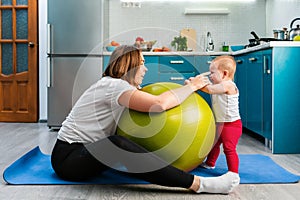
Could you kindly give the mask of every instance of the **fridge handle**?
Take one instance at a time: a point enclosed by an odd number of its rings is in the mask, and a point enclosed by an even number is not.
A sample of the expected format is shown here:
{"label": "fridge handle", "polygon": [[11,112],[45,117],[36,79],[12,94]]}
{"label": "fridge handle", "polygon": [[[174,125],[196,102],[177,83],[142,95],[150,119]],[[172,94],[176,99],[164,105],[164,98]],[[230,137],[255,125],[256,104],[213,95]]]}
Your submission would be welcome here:
{"label": "fridge handle", "polygon": [[52,28],[51,24],[47,24],[47,54],[51,54],[52,52],[51,40],[52,36]]}
{"label": "fridge handle", "polygon": [[52,64],[51,59],[52,59],[51,57],[47,57],[47,85],[48,89],[50,87],[52,87]]}

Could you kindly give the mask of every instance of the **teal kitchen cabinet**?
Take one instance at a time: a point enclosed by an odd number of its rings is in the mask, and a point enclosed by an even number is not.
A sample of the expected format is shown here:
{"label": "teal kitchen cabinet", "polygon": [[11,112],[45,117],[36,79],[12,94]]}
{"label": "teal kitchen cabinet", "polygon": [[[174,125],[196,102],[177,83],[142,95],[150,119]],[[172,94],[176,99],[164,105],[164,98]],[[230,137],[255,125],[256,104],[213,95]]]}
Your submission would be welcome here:
{"label": "teal kitchen cabinet", "polygon": [[246,81],[247,100],[246,107],[247,118],[246,123],[247,128],[263,136],[262,127],[263,115],[262,117],[263,107],[263,60],[261,51],[257,51],[259,52],[249,53],[247,59],[246,72],[247,76]]}
{"label": "teal kitchen cabinet", "polygon": [[300,122],[300,94],[299,90],[300,86],[299,76],[300,72],[300,61],[299,57],[300,53],[300,47],[273,47],[272,56],[272,126],[272,148],[273,153],[300,153]]}
{"label": "teal kitchen cabinet", "polygon": [[157,56],[150,56],[146,55],[144,56],[145,62],[145,66],[146,66],[148,70],[145,75],[143,81],[142,86],[147,85],[149,84],[158,82],[159,80],[158,74],[157,74],[159,66],[159,57]]}
{"label": "teal kitchen cabinet", "polygon": [[[197,75],[200,73],[205,72],[209,70],[209,65],[210,61],[215,57],[211,56],[206,56],[182,55],[184,56],[178,55],[144,55],[145,60],[145,64],[148,70],[145,76],[143,81],[142,86],[157,82],[170,82],[177,83],[183,85],[185,80],[189,78]],[[103,71],[106,68],[109,61],[110,55],[104,55],[103,60]],[[209,95],[200,91],[198,93],[210,104],[210,95]]]}
{"label": "teal kitchen cabinet", "polygon": [[272,65],[272,49],[270,49],[262,51],[263,65],[263,88],[262,93],[263,98],[262,107],[263,105],[262,112],[263,119],[262,122],[262,129],[263,135],[265,138],[266,145],[270,148],[272,148],[271,142],[272,140],[272,76],[273,72]]}
{"label": "teal kitchen cabinet", "polygon": [[240,91],[240,112],[244,127],[260,135],[265,138],[265,145],[272,149],[272,153],[300,153],[300,126],[299,122],[300,118],[300,108],[299,104],[300,94],[298,91],[300,86],[299,78],[300,70],[300,58],[299,60],[300,51],[300,47],[288,47],[276,46],[271,48],[241,55],[235,56],[237,63],[237,85]]}
{"label": "teal kitchen cabinet", "polygon": [[[195,67],[198,73],[199,74],[210,71],[209,70],[210,65],[211,61],[217,56],[196,56],[195,61]],[[210,94],[205,93],[201,91],[198,91],[198,92],[206,101],[210,106],[211,104],[211,98]]]}
{"label": "teal kitchen cabinet", "polygon": [[266,144],[271,138],[270,130],[271,124],[271,88],[272,78],[271,74],[272,66],[272,50],[263,50],[242,55],[235,58],[237,63],[236,78],[236,83],[240,93],[239,100],[240,113],[243,124],[243,126],[252,131],[260,135],[266,139]]}
{"label": "teal kitchen cabinet", "polygon": [[216,56],[196,56],[195,61],[195,67],[199,74],[202,73],[207,72],[209,71],[209,67],[211,62]]}
{"label": "teal kitchen cabinet", "polygon": [[271,93],[271,51],[258,51],[235,57],[237,66],[236,73],[236,83],[240,93],[239,100],[240,113],[243,124],[243,126],[252,131],[262,136],[267,139],[271,139],[269,134],[266,133],[268,129],[264,127],[270,124],[269,116],[264,115],[271,112],[270,106],[271,98],[270,91]]}
{"label": "teal kitchen cabinet", "polygon": [[184,56],[174,55],[170,55],[168,56],[159,56],[159,68],[158,72],[159,82],[172,82],[177,83],[183,85],[185,80],[196,75],[196,70],[194,66],[195,64],[195,57],[193,56]]}
{"label": "teal kitchen cabinet", "polygon": [[[193,56],[165,55],[167,56],[148,55],[144,55],[145,62],[145,66],[146,66],[148,70],[144,78],[142,85],[146,85],[157,82],[172,82],[177,83],[183,85],[185,80],[190,77],[194,77],[197,73],[197,71],[194,66],[195,64],[195,57]],[[110,56],[106,54],[103,58],[103,70],[105,70],[109,61]]]}
{"label": "teal kitchen cabinet", "polygon": [[239,56],[235,57],[236,63],[237,64],[235,78],[235,82],[239,90],[239,106],[241,119],[244,127],[247,127],[247,83],[247,72],[246,74],[247,68],[247,64],[248,56],[246,55],[242,55],[244,56]]}

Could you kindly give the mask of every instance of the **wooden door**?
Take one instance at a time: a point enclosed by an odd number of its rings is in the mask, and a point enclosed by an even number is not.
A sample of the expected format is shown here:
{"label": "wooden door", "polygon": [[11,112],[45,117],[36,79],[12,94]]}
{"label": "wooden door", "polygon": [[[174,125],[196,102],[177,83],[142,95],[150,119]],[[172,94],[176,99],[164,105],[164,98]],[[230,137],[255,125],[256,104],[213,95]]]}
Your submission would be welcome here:
{"label": "wooden door", "polygon": [[37,20],[37,0],[0,0],[0,121],[5,122],[36,122],[38,119],[38,96],[37,87],[38,83],[37,78],[38,71],[37,67],[38,55],[38,47],[37,43],[38,39]]}

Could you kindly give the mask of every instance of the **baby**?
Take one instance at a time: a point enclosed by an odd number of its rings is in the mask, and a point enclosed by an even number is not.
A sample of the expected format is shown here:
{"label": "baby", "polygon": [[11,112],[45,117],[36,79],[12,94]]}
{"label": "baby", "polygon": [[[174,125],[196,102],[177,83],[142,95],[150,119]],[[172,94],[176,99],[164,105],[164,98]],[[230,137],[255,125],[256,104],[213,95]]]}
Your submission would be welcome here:
{"label": "baby", "polygon": [[212,110],[213,110],[216,122],[216,128],[217,134],[216,142],[212,149],[208,155],[206,161],[201,164],[202,167],[210,169],[214,169],[216,161],[220,153],[220,145],[223,144],[224,154],[225,154],[228,167],[229,171],[234,173],[239,180],[238,167],[239,169],[239,159],[238,155],[236,151],[236,147],[239,139],[242,133],[242,124],[239,112],[239,92],[237,87],[234,81],[234,77],[236,69],[236,63],[233,57],[225,55],[223,56],[219,56],[214,59],[210,65],[209,77],[212,83],[204,87],[201,91],[211,94],[212,102]]}

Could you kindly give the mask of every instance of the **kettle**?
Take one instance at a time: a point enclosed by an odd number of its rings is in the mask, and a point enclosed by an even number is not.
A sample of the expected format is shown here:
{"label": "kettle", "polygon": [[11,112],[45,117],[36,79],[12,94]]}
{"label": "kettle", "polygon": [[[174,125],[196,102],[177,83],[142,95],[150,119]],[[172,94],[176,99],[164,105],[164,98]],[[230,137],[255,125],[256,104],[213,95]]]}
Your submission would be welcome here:
{"label": "kettle", "polygon": [[289,40],[293,40],[293,39],[296,35],[300,35],[300,25],[298,24],[297,23],[296,28],[293,28],[293,23],[298,20],[300,20],[300,18],[296,18],[293,20],[292,21],[290,25],[291,30],[289,32]]}

